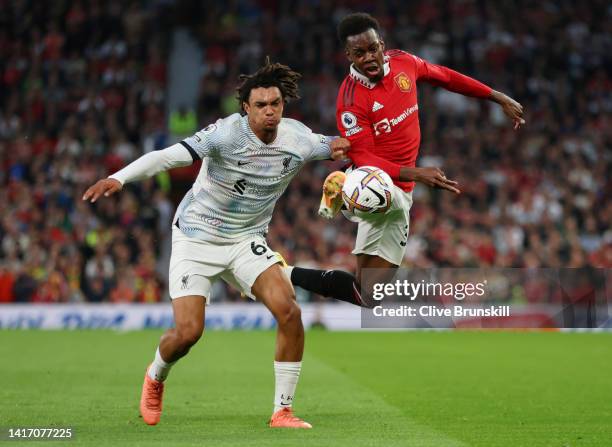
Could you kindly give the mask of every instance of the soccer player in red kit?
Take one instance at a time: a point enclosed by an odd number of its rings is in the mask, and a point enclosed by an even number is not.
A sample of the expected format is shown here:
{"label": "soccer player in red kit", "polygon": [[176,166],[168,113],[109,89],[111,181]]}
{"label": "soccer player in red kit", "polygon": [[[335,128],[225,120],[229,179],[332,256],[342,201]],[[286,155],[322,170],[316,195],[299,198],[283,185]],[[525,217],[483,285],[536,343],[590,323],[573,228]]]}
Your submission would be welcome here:
{"label": "soccer player in red kit", "polygon": [[[447,178],[439,168],[430,167],[420,168],[416,166],[420,140],[417,94],[417,83],[423,81],[466,96],[490,100],[498,103],[517,128],[524,123],[522,106],[511,98],[476,80],[443,66],[433,64],[402,50],[385,50],[385,45],[379,34],[379,24],[371,15],[363,13],[347,15],[338,25],[338,36],[351,63],[350,72],[339,89],[336,112],[337,124],[340,134],[350,140],[351,147],[347,154],[354,166],[375,166],[387,172],[395,182],[394,200],[395,210],[373,220],[360,219],[354,253],[357,257],[357,277],[342,271],[326,271],[294,267],[290,272],[292,283],[308,290],[363,306],[372,304],[367,297],[362,297],[359,292],[363,268],[381,268],[386,278],[390,279],[404,257],[409,225],[409,210],[412,203],[412,191],[416,182],[458,193],[457,183]],[[342,206],[341,193],[345,173],[337,171],[326,178],[320,215],[332,218]]]}

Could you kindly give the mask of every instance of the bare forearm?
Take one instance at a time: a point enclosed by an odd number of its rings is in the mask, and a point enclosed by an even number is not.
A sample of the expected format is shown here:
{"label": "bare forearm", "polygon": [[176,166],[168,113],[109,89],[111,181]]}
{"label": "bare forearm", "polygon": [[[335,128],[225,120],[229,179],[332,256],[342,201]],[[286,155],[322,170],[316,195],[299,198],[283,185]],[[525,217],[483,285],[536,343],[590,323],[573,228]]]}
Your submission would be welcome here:
{"label": "bare forearm", "polygon": [[500,105],[506,116],[507,116],[513,121],[515,129],[518,129],[521,125],[525,124],[524,114],[524,110],[522,105],[512,98],[505,94],[496,90],[492,90],[490,95],[488,99]]}
{"label": "bare forearm", "polygon": [[407,182],[418,182],[430,187],[445,189],[453,192],[459,194],[458,184],[455,180],[448,179],[442,170],[436,167],[402,167],[400,170],[400,180]]}
{"label": "bare forearm", "polygon": [[490,95],[488,99],[499,104],[502,104],[507,96],[504,94],[496,90],[492,90]]}
{"label": "bare forearm", "polygon": [[419,168],[413,167],[401,167],[399,173],[399,180],[403,182],[412,182],[417,181],[418,174]]}

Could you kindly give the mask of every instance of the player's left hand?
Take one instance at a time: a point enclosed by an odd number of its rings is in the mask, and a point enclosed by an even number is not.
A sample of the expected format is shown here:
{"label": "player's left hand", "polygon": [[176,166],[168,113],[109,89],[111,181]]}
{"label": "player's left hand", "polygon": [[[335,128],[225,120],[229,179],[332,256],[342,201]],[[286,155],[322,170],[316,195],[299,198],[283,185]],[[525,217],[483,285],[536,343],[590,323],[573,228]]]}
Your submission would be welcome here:
{"label": "player's left hand", "polygon": [[505,114],[513,121],[515,130],[521,127],[520,126],[525,124],[525,120],[523,117],[524,111],[523,106],[512,98],[502,93],[494,90],[491,94],[491,98],[501,106]]}
{"label": "player's left hand", "polygon": [[350,148],[350,142],[348,139],[340,137],[335,139],[330,143],[330,147],[332,152],[332,159],[335,161],[340,160],[344,160],[348,159],[347,153]]}

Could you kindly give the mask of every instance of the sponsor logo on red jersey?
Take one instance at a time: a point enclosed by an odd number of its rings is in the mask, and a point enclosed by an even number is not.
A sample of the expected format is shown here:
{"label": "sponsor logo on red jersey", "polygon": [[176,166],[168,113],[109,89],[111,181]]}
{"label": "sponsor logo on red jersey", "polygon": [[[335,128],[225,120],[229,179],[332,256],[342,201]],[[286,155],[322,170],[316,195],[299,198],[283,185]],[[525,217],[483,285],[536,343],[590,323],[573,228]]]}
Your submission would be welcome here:
{"label": "sponsor logo on red jersey", "polygon": [[416,104],[404,110],[402,113],[395,117],[390,119],[389,118],[385,118],[373,124],[372,126],[376,137],[384,133],[391,133],[392,127],[396,126],[402,122],[411,115],[418,110],[418,104]]}
{"label": "sponsor logo on red jersey", "polygon": [[377,136],[383,133],[390,133],[391,131],[391,126],[388,118],[382,119],[384,120],[379,121],[373,125],[374,130],[375,132],[376,137]]}

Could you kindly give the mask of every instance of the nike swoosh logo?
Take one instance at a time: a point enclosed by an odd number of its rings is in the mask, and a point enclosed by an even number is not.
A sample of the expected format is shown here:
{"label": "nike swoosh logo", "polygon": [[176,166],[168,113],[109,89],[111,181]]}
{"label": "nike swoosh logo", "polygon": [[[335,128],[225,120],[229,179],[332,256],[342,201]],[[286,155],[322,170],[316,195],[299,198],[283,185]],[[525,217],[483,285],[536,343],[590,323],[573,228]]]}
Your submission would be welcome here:
{"label": "nike swoosh logo", "polygon": [[268,260],[275,256],[276,255],[270,255],[265,257],[267,258],[265,259],[269,259]]}
{"label": "nike swoosh logo", "polygon": [[247,161],[243,162],[244,161],[238,161],[238,166],[241,166],[249,164],[253,163],[251,161]]}
{"label": "nike swoosh logo", "polygon": [[379,199],[379,203],[378,206],[383,206],[385,203],[385,198],[379,193],[370,187],[368,186],[365,187],[370,190],[373,194],[375,194],[378,199]]}

